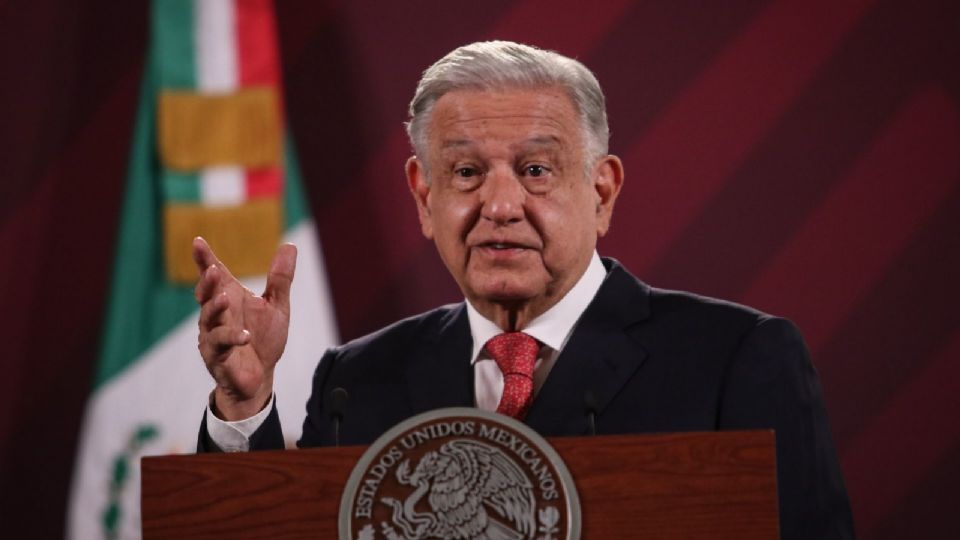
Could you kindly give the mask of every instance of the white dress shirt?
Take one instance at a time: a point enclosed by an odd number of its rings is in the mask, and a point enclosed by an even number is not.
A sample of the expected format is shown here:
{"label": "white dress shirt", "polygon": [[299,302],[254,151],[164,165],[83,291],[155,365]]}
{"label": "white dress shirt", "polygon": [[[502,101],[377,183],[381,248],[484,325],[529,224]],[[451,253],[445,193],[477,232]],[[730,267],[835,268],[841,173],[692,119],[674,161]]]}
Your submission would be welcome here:
{"label": "white dress shirt", "polygon": [[[529,323],[522,331],[542,343],[534,369],[534,396],[539,391],[553,366],[573,332],[579,319],[602,285],[606,272],[598,254],[594,252],[587,269],[571,290],[555,305]],[[475,405],[481,409],[495,411],[503,392],[503,375],[496,363],[483,347],[489,339],[503,332],[495,323],[484,317],[467,301],[466,306],[473,343],[471,361],[475,371]],[[225,421],[216,417],[209,404],[206,411],[207,431],[213,442],[225,452],[247,451],[249,447],[249,438],[263,423],[273,407],[274,395],[260,412],[252,417],[238,421]]]}
{"label": "white dress shirt", "polygon": [[[595,251],[585,272],[571,290],[555,305],[520,330],[542,343],[534,369],[534,396],[538,393],[558,357],[572,334],[579,319],[598,291],[606,275],[606,271],[598,255]],[[471,361],[475,370],[475,403],[478,408],[490,411],[496,410],[503,392],[504,383],[502,373],[495,361],[483,347],[490,339],[503,332],[496,324],[484,317],[467,301],[466,305],[473,342]]]}

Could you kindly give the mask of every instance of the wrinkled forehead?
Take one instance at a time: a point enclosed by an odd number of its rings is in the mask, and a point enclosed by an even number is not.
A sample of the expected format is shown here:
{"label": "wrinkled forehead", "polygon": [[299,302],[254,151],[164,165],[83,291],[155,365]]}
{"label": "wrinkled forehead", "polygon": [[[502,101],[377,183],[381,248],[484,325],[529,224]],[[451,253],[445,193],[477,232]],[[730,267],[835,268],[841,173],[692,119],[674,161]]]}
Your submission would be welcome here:
{"label": "wrinkled forehead", "polygon": [[442,149],[488,143],[492,141],[513,144],[566,147],[581,143],[581,132],[579,118],[569,97],[560,88],[540,89],[482,90],[460,90],[448,93],[441,97],[434,106],[428,126],[427,135],[432,147]]}

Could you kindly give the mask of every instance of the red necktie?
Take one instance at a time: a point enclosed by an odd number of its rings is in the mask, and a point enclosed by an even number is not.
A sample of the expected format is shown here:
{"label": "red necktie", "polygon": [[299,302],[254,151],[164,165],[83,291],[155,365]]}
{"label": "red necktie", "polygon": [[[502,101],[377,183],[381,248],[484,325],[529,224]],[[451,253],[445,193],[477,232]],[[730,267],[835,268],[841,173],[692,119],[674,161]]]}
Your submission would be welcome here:
{"label": "red necktie", "polygon": [[488,341],[485,346],[497,364],[503,374],[504,382],[503,393],[496,412],[521,420],[525,417],[527,410],[532,402],[533,386],[533,371],[539,349],[539,344],[534,338],[521,332],[513,332],[498,335]]}

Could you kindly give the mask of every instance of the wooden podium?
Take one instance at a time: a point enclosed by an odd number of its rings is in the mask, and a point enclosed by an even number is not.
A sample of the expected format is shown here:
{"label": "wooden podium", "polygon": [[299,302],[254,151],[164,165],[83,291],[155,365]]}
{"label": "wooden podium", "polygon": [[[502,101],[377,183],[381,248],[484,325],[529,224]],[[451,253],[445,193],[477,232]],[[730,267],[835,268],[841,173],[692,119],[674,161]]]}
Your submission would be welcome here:
{"label": "wooden podium", "polygon": [[[583,539],[778,539],[778,521],[774,437],[771,431],[747,431],[645,435],[547,438],[573,475],[581,502]],[[142,459],[142,526],[144,539],[192,539],[213,538],[252,539],[336,539],[341,494],[350,473],[365,447],[336,448],[227,454],[148,457]]]}

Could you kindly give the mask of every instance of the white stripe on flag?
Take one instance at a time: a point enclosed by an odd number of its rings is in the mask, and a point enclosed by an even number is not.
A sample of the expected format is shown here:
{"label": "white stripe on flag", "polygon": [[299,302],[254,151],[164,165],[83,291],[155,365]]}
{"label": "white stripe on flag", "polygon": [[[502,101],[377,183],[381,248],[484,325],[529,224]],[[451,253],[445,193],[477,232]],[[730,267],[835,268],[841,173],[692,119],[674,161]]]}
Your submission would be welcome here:
{"label": "white stripe on flag", "polygon": [[220,166],[201,169],[200,183],[201,200],[204,206],[229,206],[241,204],[246,200],[246,180],[244,168],[237,166]]}
{"label": "white stripe on flag", "polygon": [[196,0],[195,5],[195,40],[197,59],[197,90],[202,93],[218,93],[235,91],[238,85],[238,64],[237,41],[235,22],[235,6],[233,0]]}

